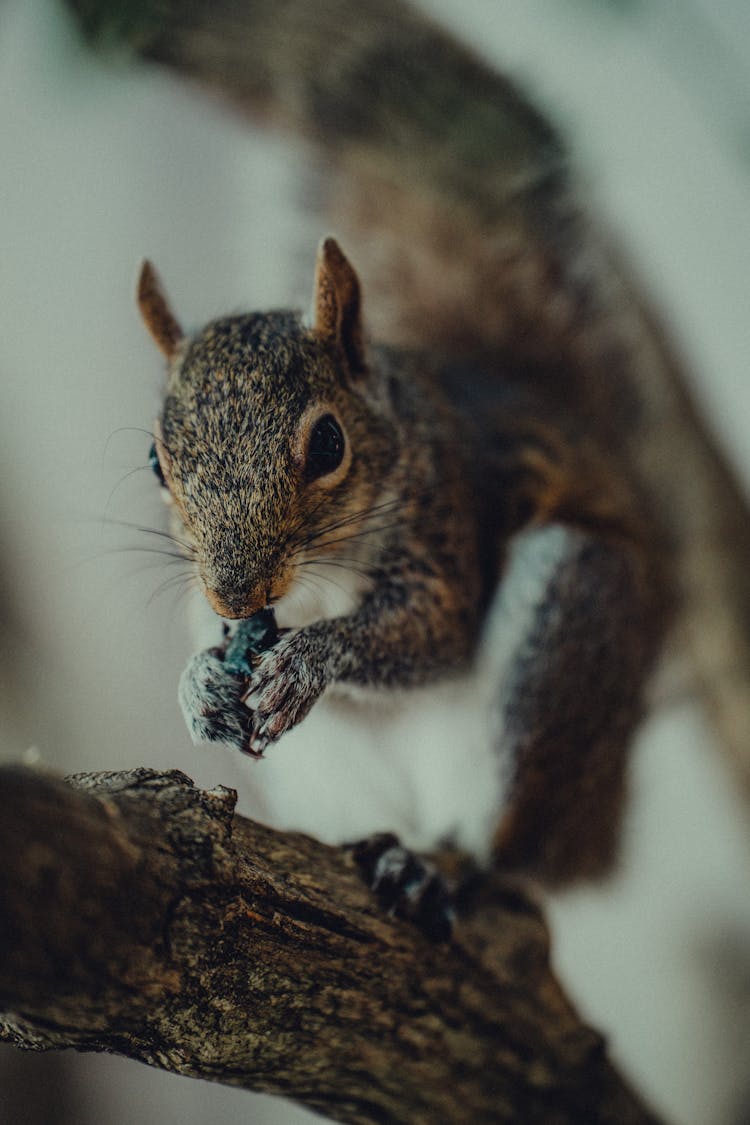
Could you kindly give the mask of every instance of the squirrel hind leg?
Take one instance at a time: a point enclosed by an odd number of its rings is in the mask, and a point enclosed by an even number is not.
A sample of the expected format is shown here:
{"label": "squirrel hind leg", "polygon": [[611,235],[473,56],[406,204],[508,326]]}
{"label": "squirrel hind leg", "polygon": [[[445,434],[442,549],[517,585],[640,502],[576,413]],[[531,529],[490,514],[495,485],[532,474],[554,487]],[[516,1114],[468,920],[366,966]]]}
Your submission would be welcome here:
{"label": "squirrel hind leg", "polygon": [[[505,808],[494,842],[494,859],[504,870],[533,875],[549,886],[605,875],[616,857],[626,793],[629,743],[643,710],[643,690],[657,651],[660,634],[658,602],[648,560],[637,545],[576,529],[560,527],[555,552],[547,557],[532,605],[527,608],[525,633],[505,674],[500,698],[502,751],[508,762],[510,779]],[[530,531],[508,567],[512,583],[514,565],[525,577],[527,593],[530,569],[528,551],[546,530]]]}

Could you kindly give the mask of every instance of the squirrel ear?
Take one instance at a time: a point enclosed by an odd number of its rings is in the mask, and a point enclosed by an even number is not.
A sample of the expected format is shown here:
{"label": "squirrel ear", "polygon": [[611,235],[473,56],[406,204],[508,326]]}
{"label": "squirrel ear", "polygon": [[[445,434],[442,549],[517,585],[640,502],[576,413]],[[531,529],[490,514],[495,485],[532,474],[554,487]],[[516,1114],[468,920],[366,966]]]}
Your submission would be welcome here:
{"label": "squirrel ear", "polygon": [[137,288],[137,303],[144,322],[154,341],[168,360],[173,358],[183,337],[182,329],[171,311],[166,297],[162,289],[158,275],[150,261],[145,260],[142,265]]}
{"label": "squirrel ear", "polygon": [[323,339],[342,348],[353,374],[362,373],[366,367],[361,312],[361,292],[358,277],[334,238],[328,236],[320,244],[317,258],[314,289],[314,330]]}

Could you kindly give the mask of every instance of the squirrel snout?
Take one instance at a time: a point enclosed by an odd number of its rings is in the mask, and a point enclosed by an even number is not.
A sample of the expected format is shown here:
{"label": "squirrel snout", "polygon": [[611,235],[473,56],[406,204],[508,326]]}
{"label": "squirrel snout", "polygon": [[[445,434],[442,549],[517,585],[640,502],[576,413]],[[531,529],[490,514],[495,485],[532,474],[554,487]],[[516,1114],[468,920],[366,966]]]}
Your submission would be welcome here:
{"label": "squirrel snout", "polygon": [[270,590],[258,587],[251,589],[220,589],[212,588],[206,585],[205,590],[206,597],[213,610],[220,616],[227,619],[240,619],[249,617],[269,604],[270,598]]}

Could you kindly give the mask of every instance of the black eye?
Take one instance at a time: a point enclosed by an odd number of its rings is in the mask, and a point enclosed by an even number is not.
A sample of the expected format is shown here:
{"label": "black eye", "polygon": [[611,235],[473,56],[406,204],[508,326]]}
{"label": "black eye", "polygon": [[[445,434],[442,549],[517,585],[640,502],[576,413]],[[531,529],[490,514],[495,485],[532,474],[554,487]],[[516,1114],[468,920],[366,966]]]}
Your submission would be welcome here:
{"label": "black eye", "polygon": [[152,443],[148,455],[149,465],[156,476],[162,488],[167,488],[166,483],[162,469],[157,455],[155,443]]}
{"label": "black eye", "polygon": [[344,435],[334,415],[326,414],[318,420],[311,433],[307,456],[306,473],[307,480],[314,480],[331,473],[340,466],[343,458],[345,446]]}

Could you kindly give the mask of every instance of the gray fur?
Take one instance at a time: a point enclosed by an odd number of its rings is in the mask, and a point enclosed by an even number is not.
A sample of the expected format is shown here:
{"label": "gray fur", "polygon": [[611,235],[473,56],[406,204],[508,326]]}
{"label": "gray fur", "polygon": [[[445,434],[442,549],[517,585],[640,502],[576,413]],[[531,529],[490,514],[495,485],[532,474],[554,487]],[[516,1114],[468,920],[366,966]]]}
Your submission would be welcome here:
{"label": "gray fur", "polygon": [[[223,617],[247,618],[269,604],[301,614],[303,621],[261,654],[248,680],[228,674],[217,649],[194,656],[180,684],[180,702],[193,738],[223,741],[257,757],[304,719],[329,687],[408,689],[478,674],[487,614],[499,591],[512,660],[497,671],[493,695],[500,696],[512,782],[509,806],[498,812],[497,856],[557,878],[598,870],[609,857],[621,800],[625,748],[640,711],[641,688],[655,654],[662,623],[657,608],[658,568],[648,554],[649,526],[610,449],[595,442],[561,401],[551,402],[527,371],[483,368],[480,362],[453,363],[430,356],[371,347],[353,372],[343,341],[321,336],[290,311],[218,319],[184,344],[172,368],[161,423],[160,460],[207,596]],[[335,417],[346,440],[340,477],[312,478],[306,473],[307,421],[320,411]],[[312,621],[292,593],[307,581],[320,581],[328,565],[332,582],[346,574],[340,598],[310,601],[331,611]],[[518,563],[514,545],[520,540],[542,550],[540,574]],[[588,690],[596,679],[597,707],[592,707]]]}
{"label": "gray fur", "polygon": [[241,702],[244,686],[242,678],[228,671],[216,650],[203,650],[193,656],[180,677],[178,688],[178,699],[184,718],[192,739],[196,744],[207,741],[224,743],[238,750],[245,750],[247,742],[250,716],[248,711]]}

